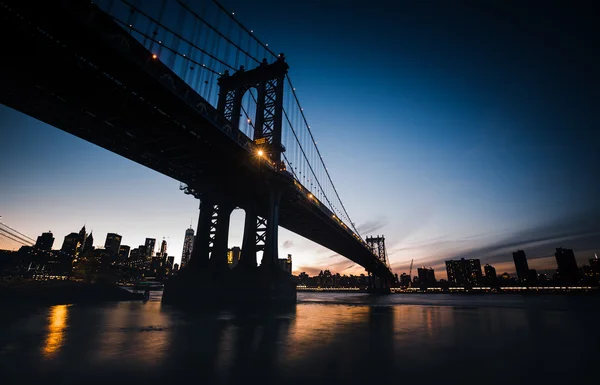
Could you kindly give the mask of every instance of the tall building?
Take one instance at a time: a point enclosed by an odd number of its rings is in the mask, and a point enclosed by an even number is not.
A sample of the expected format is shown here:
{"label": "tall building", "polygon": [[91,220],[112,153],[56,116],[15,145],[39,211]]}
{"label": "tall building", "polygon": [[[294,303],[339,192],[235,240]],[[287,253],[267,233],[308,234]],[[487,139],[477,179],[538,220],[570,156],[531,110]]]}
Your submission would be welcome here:
{"label": "tall building", "polygon": [[579,277],[579,272],[574,254],[572,249],[556,248],[555,255],[558,267],[558,273],[561,281],[567,283],[574,283],[578,281]]}
{"label": "tall building", "polygon": [[290,276],[292,273],[292,255],[290,254],[289,253],[287,258],[279,258],[278,261],[279,266],[283,271],[288,273]]}
{"label": "tall building", "polygon": [[63,245],[62,243],[61,251],[65,253],[74,257],[78,255],[78,251],[81,245],[80,242],[80,234],[73,232],[64,237]]}
{"label": "tall building", "polygon": [[113,256],[117,256],[119,253],[122,236],[115,233],[108,233],[106,238],[105,245],[105,250],[110,254]]}
{"label": "tall building", "polygon": [[437,283],[434,272],[435,271],[431,268],[427,268],[423,267],[417,269],[419,280],[419,285],[422,287],[434,287],[438,284]]}
{"label": "tall building", "polygon": [[83,254],[87,254],[93,251],[94,247],[93,246],[93,236],[91,232],[90,233],[86,238],[85,243],[83,247]]}
{"label": "tall building", "polygon": [[492,286],[496,285],[498,280],[497,277],[496,269],[492,266],[488,264],[484,265],[484,271],[487,284],[488,285]]}
{"label": "tall building", "polygon": [[78,254],[82,252],[83,252],[87,238],[86,230],[85,225],[81,228],[81,229],[79,233],[80,240],[79,238],[80,244],[78,251],[77,249]]}
{"label": "tall building", "polygon": [[53,234],[49,231],[50,232],[42,233],[42,235],[37,237],[37,240],[35,246],[37,249],[49,251],[51,250],[55,239],[54,240]]}
{"label": "tall building", "polygon": [[129,259],[130,253],[130,246],[126,245],[121,245],[119,249],[119,259],[122,261],[126,261]]}
{"label": "tall building", "polygon": [[132,261],[132,262],[140,260],[141,256],[140,255],[140,250],[139,248],[135,248],[130,251],[130,261]]}
{"label": "tall building", "polygon": [[517,275],[518,279],[521,283],[526,283],[529,273],[529,269],[527,260],[525,252],[523,250],[519,250],[513,253],[513,257]]}
{"label": "tall building", "polygon": [[482,274],[480,260],[478,259],[472,259],[466,260],[462,258],[459,260],[455,260],[445,261],[449,285],[462,286],[473,286],[480,285],[482,281]]}
{"label": "tall building", "polygon": [[185,231],[185,234],[183,248],[181,262],[181,267],[183,268],[189,261],[191,257],[193,249],[194,239],[194,231],[191,227]]}
{"label": "tall building", "polygon": [[404,273],[403,272],[400,276],[399,281],[401,287],[406,287],[410,286],[411,282],[411,278],[408,274]]}
{"label": "tall building", "polygon": [[162,244],[161,242],[160,252],[161,256],[166,257],[167,255],[167,244],[166,240],[163,239]]}
{"label": "tall building", "polygon": [[146,252],[145,256],[147,261],[151,261],[154,254],[156,239],[150,238],[146,238],[145,243]]}
{"label": "tall building", "polygon": [[239,262],[241,253],[241,249],[240,248],[236,246],[228,250],[227,258],[229,267],[232,268],[236,267]]}
{"label": "tall building", "polygon": [[600,278],[600,260],[596,254],[595,257],[595,258],[589,260],[590,266],[590,268],[592,272],[592,274],[598,278]]}

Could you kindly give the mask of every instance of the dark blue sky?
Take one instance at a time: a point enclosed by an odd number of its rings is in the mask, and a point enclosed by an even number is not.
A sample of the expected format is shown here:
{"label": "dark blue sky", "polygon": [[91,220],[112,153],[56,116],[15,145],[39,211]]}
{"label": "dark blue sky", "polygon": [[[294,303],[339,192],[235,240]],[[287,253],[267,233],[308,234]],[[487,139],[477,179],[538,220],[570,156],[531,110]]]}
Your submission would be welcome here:
{"label": "dark blue sky", "polygon": [[[352,218],[368,234],[385,233],[393,265],[405,271],[413,257],[416,263],[436,266],[446,257],[473,256],[505,266],[510,271],[511,250],[524,247],[531,258],[541,258],[533,267],[545,268],[555,246],[574,247],[582,261],[600,250],[599,203],[600,190],[599,75],[600,61],[592,1],[578,2],[579,6],[558,2],[363,1],[277,2],[262,0],[251,2],[230,0],[222,3],[277,52],[285,52],[294,84],[333,178]],[[126,242],[136,246],[147,236],[167,237],[178,260],[185,228],[196,215],[197,202],[179,193],[176,182],[73,137],[1,107],[0,161],[3,165],[0,177],[0,209],[6,223],[28,230],[31,236],[64,223],[58,246],[67,232],[79,229],[81,220],[103,232],[96,244],[102,244],[106,231],[121,231]],[[295,269],[326,268],[341,271],[352,264],[284,231],[281,252],[295,254]],[[241,229],[232,231],[231,245],[241,244]],[[110,229],[115,214],[124,216],[119,229]],[[33,215],[31,210],[43,210],[50,201],[54,211]],[[40,177],[46,183],[39,189]]]}

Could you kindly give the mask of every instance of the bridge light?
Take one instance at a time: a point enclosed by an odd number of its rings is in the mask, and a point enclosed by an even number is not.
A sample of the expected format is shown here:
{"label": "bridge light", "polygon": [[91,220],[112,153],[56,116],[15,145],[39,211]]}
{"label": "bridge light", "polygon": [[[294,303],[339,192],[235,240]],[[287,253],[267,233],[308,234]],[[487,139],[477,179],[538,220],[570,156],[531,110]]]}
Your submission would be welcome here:
{"label": "bridge light", "polygon": [[155,54],[153,54],[152,57],[153,59],[157,59],[157,55]]}
{"label": "bridge light", "polygon": [[257,152],[257,155],[260,157],[262,157],[264,154],[263,150],[259,149]]}
{"label": "bridge light", "polygon": [[310,199],[314,198],[313,197],[313,196],[310,192],[308,195],[309,200]]}

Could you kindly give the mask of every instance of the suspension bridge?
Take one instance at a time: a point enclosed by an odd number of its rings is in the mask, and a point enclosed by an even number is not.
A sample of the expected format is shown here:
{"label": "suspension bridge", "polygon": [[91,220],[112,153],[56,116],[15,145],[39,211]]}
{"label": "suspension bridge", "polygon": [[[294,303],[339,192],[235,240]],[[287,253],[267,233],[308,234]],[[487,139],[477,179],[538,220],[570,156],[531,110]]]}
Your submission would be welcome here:
{"label": "suspension bridge", "polygon": [[182,191],[201,200],[198,229],[191,258],[185,270],[219,269],[227,265],[226,257],[230,214],[237,206],[246,212],[240,268],[252,268],[258,266],[257,253],[262,252],[261,267],[277,266],[277,228],[281,226],[336,252],[362,266],[385,287],[393,281],[382,237],[363,239],[343,204],[320,152],[288,72],[289,66],[283,53],[275,52],[216,0],[193,2],[174,0],[151,1],[127,0],[98,1],[68,0],[41,2],[30,0],[1,0],[1,30],[5,35],[3,70],[0,76],[0,100],[3,104],[180,181]]}

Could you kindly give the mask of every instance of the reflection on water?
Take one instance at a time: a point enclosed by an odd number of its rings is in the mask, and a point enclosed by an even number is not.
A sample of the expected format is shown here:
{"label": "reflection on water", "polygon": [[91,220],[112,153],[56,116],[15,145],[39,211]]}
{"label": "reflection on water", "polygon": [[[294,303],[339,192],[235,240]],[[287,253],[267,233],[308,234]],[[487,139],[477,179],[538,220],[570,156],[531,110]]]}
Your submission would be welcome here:
{"label": "reflection on water", "polygon": [[57,305],[51,307],[48,314],[48,320],[47,333],[44,345],[42,351],[44,358],[49,359],[53,357],[60,349],[63,346],[65,338],[65,329],[67,326],[67,318],[69,305]]}
{"label": "reflection on water", "polygon": [[[36,311],[16,312],[2,308],[2,314],[14,314],[0,329],[0,372],[9,373],[7,383],[15,384],[45,381],[48,373],[67,374],[63,383],[109,384],[132,383],[162,384],[172,379],[173,372],[191,374],[197,383],[210,384],[346,384],[362,384],[382,381],[409,382],[439,382],[479,384],[483,378],[487,384],[523,383],[596,383],[589,378],[596,373],[594,365],[588,363],[600,359],[597,345],[589,341],[600,341],[600,332],[596,325],[598,317],[598,300],[594,298],[544,297],[524,299],[518,296],[467,297],[434,295],[373,297],[357,294],[301,293],[296,308],[265,311],[186,311],[162,305],[159,296],[148,302],[127,302],[99,305],[54,306],[41,313]],[[573,353],[550,359],[547,353],[558,348]],[[28,368],[26,379],[19,368]]]}

